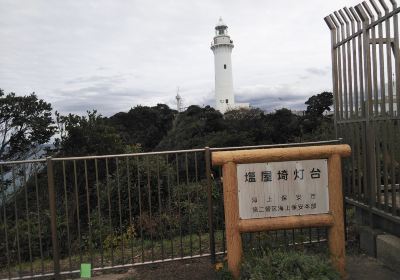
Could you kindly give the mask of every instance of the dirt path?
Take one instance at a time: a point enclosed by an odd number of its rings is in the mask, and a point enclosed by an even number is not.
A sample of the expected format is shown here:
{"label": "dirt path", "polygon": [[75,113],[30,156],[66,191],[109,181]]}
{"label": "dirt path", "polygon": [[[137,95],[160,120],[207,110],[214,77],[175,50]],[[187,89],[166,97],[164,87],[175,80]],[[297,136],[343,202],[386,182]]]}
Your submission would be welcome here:
{"label": "dirt path", "polygon": [[[175,279],[180,280],[187,279],[192,280],[217,279],[212,267],[207,258],[192,260],[181,262],[173,262],[155,265],[151,265],[134,268],[129,271],[118,274],[106,274],[94,277],[91,279],[98,280],[142,280]],[[349,256],[347,259],[347,265],[348,279],[355,280],[400,280],[400,274],[394,272],[380,263],[376,259],[368,257],[364,255],[359,255],[355,256]]]}

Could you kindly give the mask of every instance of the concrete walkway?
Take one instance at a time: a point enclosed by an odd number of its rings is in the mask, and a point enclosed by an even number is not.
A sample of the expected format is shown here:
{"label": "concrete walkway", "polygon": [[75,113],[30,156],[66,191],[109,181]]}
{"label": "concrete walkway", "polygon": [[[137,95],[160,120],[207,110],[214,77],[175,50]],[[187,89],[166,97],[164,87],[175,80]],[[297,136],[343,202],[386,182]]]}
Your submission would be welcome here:
{"label": "concrete walkway", "polygon": [[347,265],[348,279],[361,280],[400,280],[400,274],[393,271],[387,267],[382,264],[374,258],[368,257],[364,255],[358,255],[354,256],[347,256]]}

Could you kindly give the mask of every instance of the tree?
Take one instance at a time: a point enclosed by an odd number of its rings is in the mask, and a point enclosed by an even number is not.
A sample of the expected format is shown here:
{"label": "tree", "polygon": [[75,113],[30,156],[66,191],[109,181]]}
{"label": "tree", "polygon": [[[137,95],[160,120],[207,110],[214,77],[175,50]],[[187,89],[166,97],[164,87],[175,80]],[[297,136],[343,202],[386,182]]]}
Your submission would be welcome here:
{"label": "tree", "polygon": [[283,109],[276,110],[276,112],[268,115],[268,119],[271,123],[273,130],[272,137],[273,143],[283,143],[294,142],[298,136],[300,136],[299,118],[288,109],[282,108]]}
{"label": "tree", "polygon": [[321,127],[328,127],[332,125],[331,116],[324,116],[325,111],[331,111],[331,107],[333,104],[333,94],[330,92],[323,92],[313,96],[308,99],[305,103],[307,107],[305,115],[302,119],[302,129],[304,134],[315,134],[316,130],[320,130],[320,132],[315,135],[325,135],[327,136],[332,134],[330,133],[323,133],[324,129],[322,131]]}
{"label": "tree", "polygon": [[262,110],[258,108],[241,108],[233,110],[227,111],[224,115],[224,122],[225,122],[227,131],[236,139],[235,143],[232,143],[233,146],[251,145],[267,144],[271,143],[272,126],[267,120],[267,118]]}
{"label": "tree", "polygon": [[59,149],[59,155],[68,156],[79,156],[98,155],[122,153],[125,148],[121,138],[114,127],[110,126],[105,119],[95,111],[88,111],[86,116],[81,116],[70,114],[66,116],[62,116],[56,111],[56,118],[59,130],[60,138],[56,140],[56,145]]}
{"label": "tree", "polygon": [[56,128],[52,119],[52,109],[51,104],[39,99],[34,93],[24,96],[16,96],[15,93],[9,93],[5,95],[4,91],[0,89],[0,160],[13,160],[28,157],[30,152],[40,145],[48,142],[55,132]]}
{"label": "tree", "polygon": [[191,105],[183,112],[178,114],[172,128],[169,132],[167,136],[164,137],[157,147],[158,150],[175,149],[186,149],[203,147],[211,142],[214,143],[211,139],[219,133],[225,128],[222,114],[209,106],[202,108],[195,105]]}
{"label": "tree", "polygon": [[172,126],[176,111],[171,109],[166,104],[157,104],[157,106],[150,107],[144,106],[137,106],[133,108],[128,112],[120,112],[109,118],[109,123],[117,129],[118,133],[122,136],[123,140],[126,144],[134,145],[139,144],[145,151],[149,151],[155,148],[172,127]]}
{"label": "tree", "polygon": [[315,95],[314,95],[308,99],[305,103],[307,105],[306,114],[311,115],[317,117],[322,117],[324,112],[327,111],[331,111],[331,107],[333,104],[333,94],[330,92],[322,92],[322,93]]}

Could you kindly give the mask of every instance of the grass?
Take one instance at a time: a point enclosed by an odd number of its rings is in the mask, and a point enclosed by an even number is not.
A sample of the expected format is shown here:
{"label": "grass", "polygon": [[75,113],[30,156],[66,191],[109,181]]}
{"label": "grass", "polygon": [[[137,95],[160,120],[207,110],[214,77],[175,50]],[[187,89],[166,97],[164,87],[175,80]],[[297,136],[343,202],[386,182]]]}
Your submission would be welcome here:
{"label": "grass", "polygon": [[[92,257],[87,250],[81,253],[77,252],[70,256],[63,257],[60,261],[60,266],[62,271],[68,271],[79,270],[81,263],[90,263],[92,258],[92,267],[95,268],[105,266],[110,266],[134,263],[149,262],[162,259],[188,257],[186,256],[206,254],[210,252],[209,239],[208,233],[196,234],[191,235],[177,236],[170,239],[159,240],[141,239],[135,238],[124,242],[124,247],[121,243],[119,247],[104,249],[102,253],[99,249],[93,251]],[[43,273],[51,273],[53,269],[53,262],[51,258],[45,258],[42,262],[40,258],[30,262],[13,263],[9,268],[12,277],[27,275],[34,274],[42,274],[42,264],[44,268]],[[222,250],[223,236],[222,231],[215,231],[216,251]],[[8,270],[6,265],[0,266],[0,278],[8,278]]]}
{"label": "grass", "polygon": [[[61,271],[68,271],[79,270],[81,263],[92,263],[93,268],[126,264],[148,262],[157,260],[173,258],[176,259],[193,255],[198,255],[210,253],[209,238],[208,233],[193,233],[192,235],[176,236],[171,239],[155,240],[135,238],[128,240],[124,240],[123,248],[119,238],[117,243],[113,243],[116,247],[104,249],[102,255],[99,249],[93,250],[93,255],[91,256],[88,250],[82,251],[80,255],[76,249],[70,257],[64,255],[60,261]],[[285,244],[289,247],[301,248],[304,241],[315,240],[319,238],[325,238],[325,230],[320,230],[312,229],[311,232],[307,229],[301,230],[293,230],[247,234],[243,234],[243,243],[245,251],[250,251],[255,247],[282,246]],[[44,273],[52,272],[53,266],[53,262],[51,258],[45,258],[43,262],[39,259],[35,259],[32,263],[28,262],[23,262],[19,265],[16,261],[10,266],[11,276],[30,275],[32,267],[33,274],[41,274],[42,270],[42,263],[44,268]],[[216,252],[224,251],[223,240],[224,242],[223,232],[219,230],[215,232]],[[0,268],[0,278],[8,278],[8,271],[6,265]],[[313,246],[315,252],[327,246]]]}

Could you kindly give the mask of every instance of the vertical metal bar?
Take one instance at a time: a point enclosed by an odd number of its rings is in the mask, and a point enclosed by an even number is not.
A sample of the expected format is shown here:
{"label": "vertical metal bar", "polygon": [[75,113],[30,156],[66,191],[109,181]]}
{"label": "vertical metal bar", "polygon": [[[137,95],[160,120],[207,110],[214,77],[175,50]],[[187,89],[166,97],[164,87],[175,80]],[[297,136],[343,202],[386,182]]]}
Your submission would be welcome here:
{"label": "vertical metal bar", "polygon": [[377,190],[376,194],[378,207],[382,207],[379,203],[381,202],[381,183],[382,179],[381,172],[382,167],[381,166],[382,149],[383,147],[381,146],[382,142],[381,139],[382,137],[380,129],[381,128],[380,124],[381,122],[377,120],[376,119],[373,123],[373,130],[378,133],[375,133],[376,137],[375,138],[375,158],[377,159],[376,164]]}
{"label": "vertical metal bar", "polygon": [[[168,154],[166,154],[166,158],[167,174],[167,180],[168,198],[168,211],[170,214],[172,209],[171,206],[171,195],[170,178],[170,173],[169,162],[169,158]],[[170,229],[169,235],[170,239],[171,251],[171,257],[173,260],[174,256],[174,248],[173,241],[172,232]]]}
{"label": "vertical metal bar", "polygon": [[[338,118],[339,120],[343,120],[344,116],[343,109],[344,111],[343,100],[343,96],[342,94],[344,90],[343,88],[342,75],[342,61],[341,46],[337,46],[337,57],[338,87],[339,114]],[[339,41],[344,39],[342,35],[342,37],[340,37],[341,32],[339,26],[336,30],[336,40]],[[332,14],[331,19],[336,23],[335,19],[334,21],[334,17]]]}
{"label": "vertical metal bar", "polygon": [[338,50],[340,50],[334,46],[337,42],[337,32],[335,31],[337,28],[334,21],[332,16],[329,16],[325,18],[325,19],[331,31],[331,48],[332,70],[333,93],[333,95],[334,101],[333,99],[334,109],[334,121],[335,137],[337,140],[338,136],[338,127],[337,120],[338,120],[340,116],[339,112],[340,108],[339,96],[338,79],[339,72],[338,65]]}
{"label": "vertical metal bar", "polygon": [[[149,156],[147,156],[146,159],[147,178],[147,182],[148,200],[149,212],[150,224],[153,218],[152,215],[152,204],[151,199],[152,195],[151,190],[151,184],[150,171],[150,167]],[[150,231],[151,249],[151,260],[154,261],[154,248],[153,233],[151,229]]]}
{"label": "vertical metal bar", "polygon": [[[348,95],[347,74],[347,68],[346,49],[345,44],[344,44],[339,47],[342,49],[342,62],[343,78],[342,76],[343,82],[343,86],[344,106],[344,113],[345,119],[349,119],[348,108]],[[343,41],[346,38],[345,33],[344,23],[339,13],[338,12],[334,12],[335,15],[339,22],[341,26],[340,28],[341,32],[341,37]]]}
{"label": "vertical metal bar", "polygon": [[[392,55],[391,46],[391,29],[390,18],[389,18],[385,20],[386,42],[387,70],[388,86],[389,108],[389,113],[392,118],[394,116],[393,107],[394,102],[393,97],[393,93],[392,64],[392,60],[391,53]],[[379,1],[383,8],[385,12],[385,15],[388,15],[389,11],[389,9],[385,2],[386,1],[379,0]]]}
{"label": "vertical metal bar", "polygon": [[[399,128],[398,126],[396,130],[396,120],[392,120],[391,122],[392,126],[390,130],[391,134],[391,148],[390,146],[391,152],[391,167],[392,173],[391,171],[392,176],[391,181],[392,203],[392,214],[395,215],[397,214],[398,205],[397,204],[397,192],[400,192],[400,187],[398,191],[397,189],[396,182],[396,171],[395,166],[397,162],[395,157],[396,153],[395,154],[396,148],[395,139],[399,139],[397,135],[395,134],[399,132]],[[400,178],[400,173],[399,176]]]}
{"label": "vertical metal bar", "polygon": [[[386,108],[385,107],[385,67],[383,47],[383,26],[380,22],[378,25],[379,60],[380,66],[379,70],[380,74],[380,82],[379,80],[380,88],[380,99],[381,105],[379,109],[379,99],[376,92],[375,103],[374,101],[375,107],[375,111],[376,111],[375,115],[381,115],[381,116],[385,115]],[[380,138],[382,134],[378,133],[376,139],[376,143],[375,143],[377,155],[377,180],[378,184],[377,199],[377,203],[378,207],[381,207],[381,164],[380,160],[381,156],[381,142]],[[381,12],[379,8],[374,0],[370,0],[371,3],[379,18],[382,16]],[[375,129],[379,129],[379,124],[376,120],[375,125]],[[380,108],[380,113],[378,112]]]}
{"label": "vertical metal bar", "polygon": [[[354,151],[351,155],[351,172],[352,170],[351,179],[351,194],[353,198],[355,196],[356,182],[356,174],[357,158],[355,157],[355,153]],[[356,142],[355,133],[355,123],[351,124],[351,129],[349,130],[350,136],[350,143],[351,147],[355,148],[355,140]]]}
{"label": "vertical metal bar", "polygon": [[356,122],[355,137],[356,143],[355,149],[357,165],[357,185],[358,183],[357,190],[356,199],[360,201],[361,201],[362,187],[362,165],[361,156],[362,158],[361,149],[360,130],[361,128],[359,127],[363,124],[359,122],[357,124]]}
{"label": "vertical metal bar", "polygon": [[178,192],[178,211],[179,223],[180,241],[180,254],[182,259],[183,257],[183,249],[182,230],[182,225],[181,206],[181,193],[182,189],[180,184],[179,171],[179,160],[177,152],[176,154],[175,152],[176,170],[176,177]]}
{"label": "vertical metal bar", "polygon": [[[353,67],[352,65],[353,73],[353,82],[354,96],[353,100],[354,110],[354,114],[351,118],[358,118],[359,116],[359,103],[358,97],[359,99],[358,86],[357,63],[357,48],[356,44],[357,44],[356,38],[354,38],[350,41],[352,41],[352,49]],[[351,22],[351,34],[355,34],[356,30],[355,21],[356,20],[354,16],[348,8],[344,8],[345,11],[347,15]]]}
{"label": "vertical metal bar", "polygon": [[88,243],[90,258],[90,262],[93,266],[93,257],[92,238],[92,226],[90,214],[91,215],[90,209],[91,211],[90,204],[89,188],[88,179],[87,164],[87,160],[84,160],[84,161],[85,182],[86,198],[88,220],[89,240],[88,239],[89,245]]}
{"label": "vertical metal bar", "polygon": [[78,236],[79,250],[79,255],[80,263],[82,263],[82,252],[81,237],[80,218],[79,196],[78,189],[77,176],[76,163],[75,159],[74,161],[73,159],[74,180],[75,196],[76,211],[77,223]]}
{"label": "vertical metal bar", "polygon": [[215,245],[214,224],[213,219],[214,215],[213,210],[212,191],[211,170],[211,152],[209,147],[205,147],[205,167],[206,171],[207,187],[208,212],[208,221],[209,233],[210,255],[211,263],[213,264],[216,262]]}
{"label": "vertical metal bar", "polygon": [[[117,183],[118,201],[119,222],[119,231],[122,235],[123,230],[122,223],[122,216],[121,201],[120,184],[119,165],[119,159],[117,158],[115,159],[116,163],[116,171]],[[124,245],[124,239],[122,236],[121,241],[121,246],[122,260],[122,264],[125,264],[125,259],[124,261],[125,256]]]}
{"label": "vertical metal bar", "polygon": [[[380,115],[384,115],[386,110],[385,107],[385,63],[384,59],[383,42],[383,25],[381,21],[378,25],[378,35],[379,41],[378,39],[379,49],[379,57],[380,71],[379,69],[380,75],[380,99],[381,97],[380,103],[381,101]],[[382,15],[381,11],[375,1],[376,0],[370,0],[371,3],[378,16],[380,19]],[[377,97],[375,101],[376,105],[377,107],[379,102],[378,98]]]}
{"label": "vertical metal bar", "polygon": [[[372,117],[374,116],[378,116],[378,81],[377,68],[376,47],[376,30],[375,26],[374,26],[370,28],[371,40],[370,42],[372,45],[370,49],[370,45],[365,46],[367,47],[371,50],[370,53],[371,58],[372,62],[372,78],[371,83],[373,91],[373,100],[371,95],[371,100],[372,104],[371,105],[373,112],[370,116]],[[374,23],[375,19],[374,15],[368,6],[367,2],[362,2],[363,6],[367,13],[372,23],[373,21]]]}
{"label": "vertical metal bar", "polygon": [[[349,117],[350,119],[353,118],[353,91],[352,87],[353,83],[352,74],[352,57],[351,46],[352,40],[350,40],[344,45],[347,45],[347,72],[348,78],[347,76],[348,86],[348,97]],[[339,12],[342,18],[345,22],[346,28],[346,38],[350,37],[351,36],[350,29],[350,24],[344,11],[343,10],[339,10]],[[350,16],[349,19],[351,20]]]}
{"label": "vertical metal bar", "polygon": [[[398,15],[397,13],[393,15],[393,23],[394,41],[395,53],[394,51],[395,63],[395,70],[396,92],[396,109],[395,116],[399,116],[400,104],[400,82],[398,82],[400,79],[400,60],[399,47],[400,49],[399,42],[399,36],[398,19]],[[394,0],[389,0],[391,1],[393,10],[397,9],[397,2]]]}
{"label": "vertical metal bar", "polygon": [[[389,130],[388,125],[389,120],[385,120],[380,122],[381,124],[382,133],[379,133],[383,139],[382,140],[382,149],[381,147],[382,153],[383,153],[381,158],[377,158],[379,163],[382,157],[383,162],[383,178],[385,194],[385,211],[389,211],[389,203],[388,182],[388,164],[387,164],[389,160],[388,157],[388,144],[389,146],[388,139]],[[379,192],[381,188],[381,181],[378,181]]]}
{"label": "vertical metal bar", "polygon": [[60,276],[60,259],[58,241],[57,234],[56,211],[56,207],[54,179],[53,164],[52,159],[53,158],[49,157],[46,159],[47,165],[48,188],[49,196],[49,206],[50,214],[51,228],[52,242],[53,254],[53,258],[54,278],[59,280]]}
{"label": "vertical metal bar", "polygon": [[71,241],[70,237],[69,218],[68,199],[67,189],[66,174],[65,165],[65,161],[63,160],[62,162],[63,178],[64,195],[65,199],[65,204],[64,202],[65,209],[66,221],[67,233],[68,251],[68,255],[69,267],[70,271],[74,270],[72,269],[71,250]]}
{"label": "vertical metal bar", "polygon": [[133,241],[134,236],[132,235],[134,234],[132,220],[133,222],[132,215],[132,210],[131,193],[131,189],[130,172],[129,161],[129,157],[126,157],[126,166],[127,178],[128,198],[129,221],[130,231],[132,236],[129,236],[131,248],[131,262],[134,263]]}
{"label": "vertical metal bar", "polygon": [[[198,205],[201,205],[199,196],[199,192],[198,175],[198,165],[197,152],[194,152],[195,177],[196,189],[196,201]],[[199,249],[199,254],[202,255],[202,249],[201,230],[201,219],[199,214],[198,217],[198,231]]]}
{"label": "vertical metal bar", "polygon": [[24,183],[23,185],[25,197],[25,202],[26,214],[28,230],[27,232],[28,238],[29,257],[30,263],[30,272],[32,276],[33,274],[33,269],[32,256],[31,237],[31,222],[29,208],[28,198],[27,185],[26,168],[26,164],[23,164],[23,177]]}
{"label": "vertical metal bar", "polygon": [[188,216],[188,226],[189,230],[190,248],[190,256],[193,256],[193,252],[192,235],[191,215],[191,200],[190,195],[189,176],[188,158],[187,151],[185,154],[185,161],[186,179],[187,192],[188,210],[187,208]]}
{"label": "vertical metal bar", "polygon": [[[106,181],[107,191],[108,205],[108,209],[109,227],[109,232],[111,236],[114,236],[114,234],[112,222],[111,203],[110,186],[110,179],[108,159],[107,157],[105,161],[106,173]],[[114,266],[114,247],[115,246],[111,245],[111,266]]]}
{"label": "vertical metal bar", "polygon": [[[391,171],[391,181],[392,203],[392,214],[395,215],[397,214],[397,206],[396,175],[396,171],[395,167],[396,163],[395,154],[396,145],[395,140],[398,139],[395,134],[398,129],[398,127],[396,131],[396,120],[391,120],[390,137],[390,147],[391,153],[390,157]],[[394,115],[397,117],[399,116],[400,104],[400,69],[399,40],[398,19],[398,15],[397,13],[393,15],[393,22],[394,44],[394,50],[395,66],[396,100],[396,110]],[[390,0],[393,10],[397,9],[397,2],[394,0]]]}
{"label": "vertical metal bar", "polygon": [[5,243],[7,260],[7,264],[8,278],[11,278],[10,261],[9,241],[8,240],[8,227],[7,220],[6,205],[7,201],[6,196],[6,184],[4,184],[4,180],[3,165],[0,165],[1,181],[1,187],[2,197],[3,215],[4,225]]}
{"label": "vertical metal bar", "polygon": [[137,161],[137,179],[138,189],[139,207],[139,221],[140,227],[141,245],[141,256],[142,262],[145,262],[144,246],[143,235],[143,225],[142,210],[142,206],[141,187],[140,170],[140,166],[139,157],[136,157]]}
{"label": "vertical metal bar", "polygon": [[19,221],[18,216],[17,197],[17,192],[15,180],[16,180],[15,167],[15,165],[13,165],[12,168],[12,182],[13,186],[14,206],[15,223],[16,233],[17,252],[18,260],[18,273],[20,277],[22,272],[21,253],[20,246]]}
{"label": "vertical metal bar", "polygon": [[376,191],[376,170],[375,149],[374,145],[375,137],[372,125],[372,91],[371,68],[370,45],[368,23],[369,25],[369,18],[363,8],[361,4],[355,6],[358,13],[363,22],[363,30],[364,60],[365,82],[365,87],[367,99],[366,122],[366,135],[365,135],[368,154],[367,174],[368,174],[367,186],[369,191],[369,218],[370,226],[374,227],[373,226],[373,218],[372,209],[375,205]]}
{"label": "vertical metal bar", "polygon": [[[374,100],[371,99],[372,105],[369,105],[374,109],[374,113],[370,115],[370,118],[373,118],[373,116],[378,116],[379,114],[378,104],[379,100],[378,95],[378,77],[377,72],[376,49],[376,44],[375,27],[371,27],[372,52],[373,80],[373,84]],[[375,152],[375,157],[377,160],[375,165],[376,167],[376,176],[377,184],[375,188],[378,191],[375,191],[374,200],[378,200],[378,197],[380,197],[381,171],[381,160],[380,162],[381,154],[381,134],[375,132],[380,130],[380,126],[378,121],[372,121],[372,129],[375,135],[375,150],[372,152]],[[368,14],[368,15],[373,23],[375,20],[374,16],[367,3],[363,1],[363,5]]]}
{"label": "vertical metal bar", "polygon": [[[225,220],[222,220],[221,226],[220,230],[222,230],[222,244],[223,252],[227,251],[226,250],[226,237],[225,224]],[[223,177],[222,170],[222,166],[219,166],[219,178],[221,178],[221,182],[222,184]],[[220,193],[221,191],[223,196],[223,185],[221,185],[219,189]],[[223,201],[218,202],[221,203],[222,203],[222,208],[224,208]],[[211,161],[211,153],[210,155],[210,163]],[[251,238],[253,237],[252,233],[251,235],[250,233]],[[223,210],[224,212],[224,209]]]}
{"label": "vertical metal bar", "polygon": [[[361,110],[359,113],[359,117],[365,117],[365,107],[364,88],[364,84],[363,73],[364,75],[363,66],[363,41],[362,36],[364,35],[361,35],[357,36],[357,50],[356,50],[358,54],[358,64],[359,86],[359,102],[358,106]],[[362,30],[361,21],[357,13],[353,7],[352,8],[351,6],[350,11],[354,18],[357,22],[357,31],[358,31]]]}
{"label": "vertical metal bar", "polygon": [[101,260],[101,267],[104,267],[104,251],[103,246],[102,227],[101,207],[100,195],[99,188],[99,182],[98,165],[98,161],[96,157],[95,162],[95,175],[96,185],[97,205],[97,210],[99,233],[100,244]]}
{"label": "vertical metal bar", "polygon": [[161,230],[160,237],[161,235],[161,259],[164,259],[164,235],[164,227],[162,217],[162,208],[161,191],[160,172],[160,163],[159,156],[156,157],[157,173],[157,189],[158,195],[159,213],[159,218]]}
{"label": "vertical metal bar", "polygon": [[[41,218],[40,211],[39,194],[38,187],[37,168],[36,164],[33,164],[34,172],[35,187],[36,199],[36,206],[38,221],[38,235],[40,251],[41,260],[40,258],[41,270],[41,274],[44,274],[44,259],[43,255],[42,236]],[[8,245],[7,247],[7,254],[8,252]]]}

